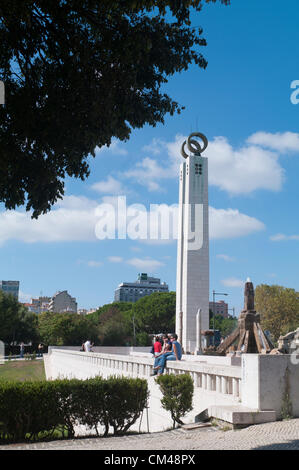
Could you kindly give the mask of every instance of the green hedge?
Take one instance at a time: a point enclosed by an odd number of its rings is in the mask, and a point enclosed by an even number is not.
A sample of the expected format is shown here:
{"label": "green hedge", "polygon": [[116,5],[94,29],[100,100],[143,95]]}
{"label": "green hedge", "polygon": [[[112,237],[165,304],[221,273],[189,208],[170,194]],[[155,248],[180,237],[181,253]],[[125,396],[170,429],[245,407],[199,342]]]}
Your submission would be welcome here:
{"label": "green hedge", "polygon": [[48,438],[52,436],[54,432],[58,431],[63,434],[67,433],[68,437],[74,437],[74,426],[80,424],[96,430],[97,434],[100,435],[100,428],[104,427],[104,435],[108,435],[109,427],[113,428],[115,434],[123,434],[134,424],[147,404],[148,396],[147,380],[111,377],[107,379],[98,378],[83,380],[62,380],[19,383],[0,381],[0,439],[4,441],[20,441],[29,439]]}

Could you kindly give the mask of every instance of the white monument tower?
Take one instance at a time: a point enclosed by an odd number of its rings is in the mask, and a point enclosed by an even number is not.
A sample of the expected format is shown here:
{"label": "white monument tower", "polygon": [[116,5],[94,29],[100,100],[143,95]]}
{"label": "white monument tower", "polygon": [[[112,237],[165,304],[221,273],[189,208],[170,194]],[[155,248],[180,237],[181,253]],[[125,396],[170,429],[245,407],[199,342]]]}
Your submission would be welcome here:
{"label": "white monument tower", "polygon": [[[196,347],[198,335],[197,328],[197,314],[200,308],[201,326],[203,330],[209,329],[209,224],[208,201],[208,159],[200,155],[208,145],[207,137],[199,133],[192,133],[182,145],[181,153],[185,160],[180,166],[179,205],[178,224],[177,276],[176,295],[176,330],[185,352],[194,352]],[[194,137],[199,137],[203,142],[202,147]],[[185,145],[192,154],[188,156],[185,151]]]}

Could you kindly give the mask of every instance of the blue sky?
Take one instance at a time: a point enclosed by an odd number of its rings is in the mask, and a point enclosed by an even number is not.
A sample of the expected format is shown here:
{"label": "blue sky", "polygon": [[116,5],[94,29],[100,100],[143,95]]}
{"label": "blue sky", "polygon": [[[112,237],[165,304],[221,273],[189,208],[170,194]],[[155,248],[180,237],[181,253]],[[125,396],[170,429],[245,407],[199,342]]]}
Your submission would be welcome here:
{"label": "blue sky", "polygon": [[171,77],[164,90],[186,108],[181,115],[166,117],[165,124],[133,131],[128,143],[113,142],[109,149],[98,150],[96,159],[90,159],[91,176],[85,182],[67,179],[66,184],[66,197],[51,213],[33,221],[21,210],[0,213],[0,239],[1,279],[20,280],[21,300],[27,301],[38,295],[52,295],[58,290],[66,289],[77,298],[79,307],[92,308],[112,301],[115,287],[122,281],[135,281],[138,272],[147,272],[168,283],[171,290],[175,290],[176,266],[176,243],[147,243],[135,240],[98,240],[95,236],[95,208],[102,203],[112,202],[116,195],[126,196],[127,205],[141,203],[148,211],[151,204],[174,204],[178,202],[178,165],[181,160],[179,152],[182,139],[194,131],[201,131],[209,138],[209,146],[204,155],[209,158],[210,246],[210,290],[229,293],[227,300],[238,315],[243,303],[243,282],[249,276],[255,284],[278,284],[298,289],[299,228],[298,224],[299,106],[291,103],[291,83],[299,78],[299,31],[297,21],[299,6],[296,0],[282,1],[232,0],[230,6],[206,5],[200,14],[193,15],[192,25],[203,27],[208,46],[201,49],[208,62],[206,71],[193,66],[186,72]]}

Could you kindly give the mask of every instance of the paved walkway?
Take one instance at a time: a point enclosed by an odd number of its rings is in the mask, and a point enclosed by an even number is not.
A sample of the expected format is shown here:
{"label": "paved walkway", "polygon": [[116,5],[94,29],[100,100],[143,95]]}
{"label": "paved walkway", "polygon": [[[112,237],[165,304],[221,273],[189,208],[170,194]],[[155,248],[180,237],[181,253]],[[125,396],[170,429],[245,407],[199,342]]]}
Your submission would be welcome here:
{"label": "paved walkway", "polygon": [[256,449],[291,450],[299,450],[299,419],[293,419],[293,420],[255,425],[242,430],[234,430],[223,431],[213,427],[185,431],[181,429],[159,433],[126,436],[122,437],[96,438],[88,438],[32,444],[17,444],[4,446],[0,446],[0,450],[104,450],[212,450],[243,450]]}

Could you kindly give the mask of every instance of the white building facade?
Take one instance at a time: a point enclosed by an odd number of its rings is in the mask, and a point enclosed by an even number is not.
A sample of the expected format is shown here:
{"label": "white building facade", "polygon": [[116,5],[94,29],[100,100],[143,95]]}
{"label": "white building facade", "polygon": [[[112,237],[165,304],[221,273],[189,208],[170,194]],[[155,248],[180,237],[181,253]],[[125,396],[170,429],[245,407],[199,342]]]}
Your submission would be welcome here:
{"label": "white building facade", "polygon": [[49,310],[50,312],[61,313],[77,313],[77,304],[76,299],[70,296],[66,290],[65,291],[61,291],[56,293],[50,300],[49,305]]}

